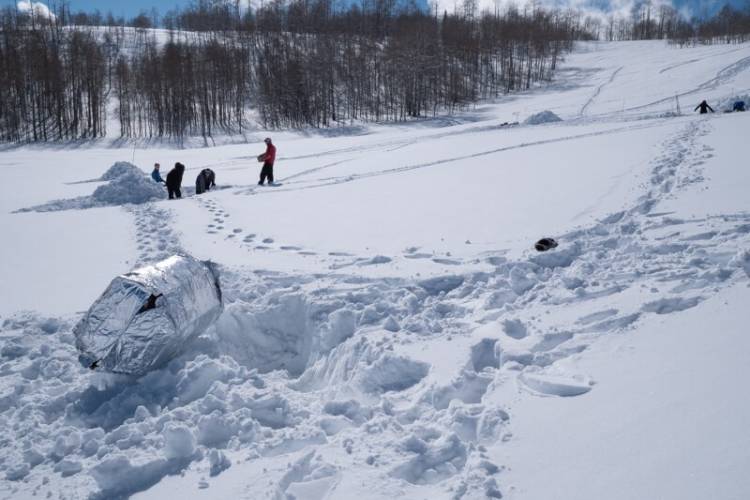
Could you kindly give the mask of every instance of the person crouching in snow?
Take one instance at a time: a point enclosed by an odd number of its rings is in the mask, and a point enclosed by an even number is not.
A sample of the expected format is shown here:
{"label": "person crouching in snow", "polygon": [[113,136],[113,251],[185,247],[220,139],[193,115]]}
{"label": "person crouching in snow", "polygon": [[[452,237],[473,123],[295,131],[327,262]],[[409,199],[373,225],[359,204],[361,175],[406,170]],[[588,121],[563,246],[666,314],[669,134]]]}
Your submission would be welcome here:
{"label": "person crouching in snow", "polygon": [[169,199],[181,198],[181,185],[185,167],[182,163],[177,162],[172,170],[167,174],[166,183]]}
{"label": "person crouching in snow", "polygon": [[708,110],[710,110],[712,114],[713,113],[714,113],[713,107],[712,109],[710,105],[709,106],[706,100],[704,100],[693,110],[696,111],[700,108],[700,114],[707,114]]}
{"label": "person crouching in snow", "polygon": [[201,171],[196,179],[196,194],[201,194],[205,192],[210,190],[210,188],[216,186],[215,181],[215,173],[210,169],[206,168]]}
{"label": "person crouching in snow", "polygon": [[152,179],[156,182],[163,183],[165,183],[160,174],[160,166],[159,162],[154,164],[154,169],[151,174]]}
{"label": "person crouching in snow", "polygon": [[273,184],[274,180],[273,173],[273,168],[275,159],[276,149],[272,142],[271,138],[266,138],[264,141],[266,145],[266,152],[258,156],[258,161],[263,162],[263,166],[260,175],[259,185],[263,185],[267,177],[269,184]]}

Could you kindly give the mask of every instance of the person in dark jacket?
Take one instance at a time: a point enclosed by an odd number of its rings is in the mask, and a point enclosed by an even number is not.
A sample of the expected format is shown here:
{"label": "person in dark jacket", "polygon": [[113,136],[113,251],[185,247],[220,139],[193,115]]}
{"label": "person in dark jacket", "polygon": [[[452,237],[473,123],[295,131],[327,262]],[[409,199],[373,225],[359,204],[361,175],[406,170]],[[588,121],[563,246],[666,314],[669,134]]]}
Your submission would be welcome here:
{"label": "person in dark jacket", "polygon": [[196,194],[201,194],[204,192],[209,191],[211,187],[215,187],[215,173],[210,169],[206,168],[201,171],[198,175],[196,179]]}
{"label": "person in dark jacket", "polygon": [[177,162],[172,170],[167,174],[166,183],[169,199],[181,198],[181,185],[185,167],[182,163]]}
{"label": "person in dark jacket", "polygon": [[160,174],[160,166],[159,162],[154,164],[154,169],[151,174],[152,179],[156,182],[163,183],[165,183]]}
{"label": "person in dark jacket", "polygon": [[704,100],[693,110],[696,111],[700,108],[700,114],[706,114],[709,109],[712,113],[714,112],[713,108],[711,108],[710,104],[709,106],[706,100]]}
{"label": "person in dark jacket", "polygon": [[266,152],[258,156],[258,161],[263,162],[263,166],[260,175],[259,185],[263,185],[266,179],[268,179],[269,184],[273,184],[274,180],[273,173],[273,169],[276,153],[276,149],[272,142],[271,138],[266,138],[264,141],[266,145]]}
{"label": "person in dark jacket", "polygon": [[742,112],[746,111],[745,101],[739,100],[733,103],[733,111],[736,112]]}

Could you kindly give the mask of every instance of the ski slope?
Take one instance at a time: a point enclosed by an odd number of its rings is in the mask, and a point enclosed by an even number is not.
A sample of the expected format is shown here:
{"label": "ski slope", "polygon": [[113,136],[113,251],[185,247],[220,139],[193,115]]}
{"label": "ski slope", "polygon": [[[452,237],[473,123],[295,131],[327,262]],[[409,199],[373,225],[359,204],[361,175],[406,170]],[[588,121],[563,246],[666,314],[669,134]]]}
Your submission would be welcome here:
{"label": "ski slope", "polygon": [[[218,137],[216,146],[179,149],[164,143],[123,145],[113,138],[85,144],[7,147],[0,152],[0,168],[10,188],[0,200],[0,226],[5,237],[0,254],[0,432],[0,498],[236,498],[259,499],[503,498],[520,499],[579,498],[743,499],[749,490],[750,403],[742,396],[750,370],[746,361],[750,264],[747,155],[748,113],[721,114],[736,96],[750,95],[750,45],[724,45],[680,49],[655,41],[579,44],[548,85],[479,105],[460,115],[401,124],[359,124],[327,130],[254,131],[245,144]],[[115,275],[182,251],[220,264],[226,309],[217,323],[168,365],[138,380],[88,371],[78,364],[71,328]],[[177,160],[186,165],[182,200],[129,204],[92,194],[107,183],[98,179],[116,161],[130,161],[146,172],[159,161],[164,175]],[[271,134],[277,147],[276,186],[256,186],[263,138]],[[199,170],[214,169],[219,189],[194,197],[190,188]],[[533,242],[546,235],[558,239],[560,247],[544,255],[532,251]],[[550,109],[563,121],[524,126],[527,117]],[[718,111],[703,117],[691,111],[704,98]]]}

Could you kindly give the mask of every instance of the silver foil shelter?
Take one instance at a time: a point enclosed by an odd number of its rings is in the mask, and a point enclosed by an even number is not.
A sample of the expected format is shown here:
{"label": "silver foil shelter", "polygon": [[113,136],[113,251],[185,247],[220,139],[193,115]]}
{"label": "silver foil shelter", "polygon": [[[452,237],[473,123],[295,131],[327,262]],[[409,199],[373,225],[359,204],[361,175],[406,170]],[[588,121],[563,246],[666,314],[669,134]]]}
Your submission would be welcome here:
{"label": "silver foil shelter", "polygon": [[212,325],[222,312],[223,307],[218,275],[210,263],[197,260],[189,256],[175,255],[155,264],[134,270],[115,278],[74,329],[80,362],[89,368],[124,374],[141,375],[164,364],[179,354],[185,345]]}

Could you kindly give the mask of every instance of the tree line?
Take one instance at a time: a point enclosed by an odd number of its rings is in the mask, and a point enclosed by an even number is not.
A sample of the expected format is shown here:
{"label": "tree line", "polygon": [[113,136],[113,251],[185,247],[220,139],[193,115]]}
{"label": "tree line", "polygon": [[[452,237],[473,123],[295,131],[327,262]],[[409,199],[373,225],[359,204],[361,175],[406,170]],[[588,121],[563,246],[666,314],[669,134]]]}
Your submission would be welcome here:
{"label": "tree line", "polygon": [[62,25],[46,22],[36,23],[21,19],[11,10],[0,16],[0,140],[8,142],[84,139],[102,136],[106,133],[106,61],[105,48],[92,33],[84,30],[66,30]]}
{"label": "tree line", "polygon": [[590,38],[575,16],[559,11],[536,8],[479,14],[474,0],[468,0],[455,14],[429,12],[412,5],[398,5],[392,0],[368,0],[337,11],[332,0],[274,0],[255,10],[241,10],[237,1],[200,0],[185,10],[170,12],[160,20],[165,30],[149,30],[158,23],[155,15],[138,15],[127,29],[110,16],[68,12],[64,3],[54,17],[42,19],[7,8],[0,15],[0,136],[3,141],[37,141],[83,139],[105,136],[107,123],[122,137],[209,137],[218,133],[238,133],[256,121],[268,128],[313,126],[324,127],[353,120],[390,121],[437,115],[466,107],[480,99],[527,88],[549,77],[562,56],[576,39]]}
{"label": "tree line", "polygon": [[242,9],[238,0],[198,0],[186,9],[170,11],[160,19],[156,12],[140,14],[129,21],[98,13],[72,13],[64,2],[52,17],[45,18],[7,8],[0,12],[0,140],[10,142],[91,139],[108,133],[126,138],[179,138],[241,132],[256,123],[268,128],[323,127],[354,121],[399,121],[454,112],[485,99],[525,89],[550,78],[559,61],[576,40],[667,38],[671,40],[724,38],[734,41],[745,40],[748,15],[726,8],[711,20],[687,22],[666,5],[653,10],[649,1],[641,3],[630,20],[604,22],[575,12],[531,6],[479,12],[476,0],[466,0],[452,13],[429,10],[398,0],[363,0],[344,9],[332,0],[271,0],[255,10]]}

